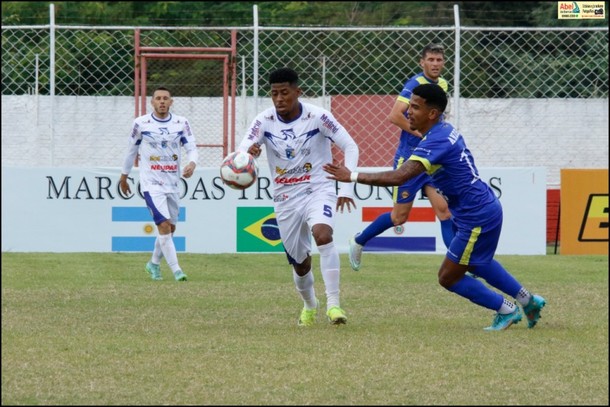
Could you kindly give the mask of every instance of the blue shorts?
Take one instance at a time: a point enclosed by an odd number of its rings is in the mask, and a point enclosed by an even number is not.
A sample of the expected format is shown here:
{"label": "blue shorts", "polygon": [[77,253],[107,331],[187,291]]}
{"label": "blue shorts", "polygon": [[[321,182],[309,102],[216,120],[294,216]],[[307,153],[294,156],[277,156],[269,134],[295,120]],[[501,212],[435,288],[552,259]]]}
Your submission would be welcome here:
{"label": "blue shorts", "polygon": [[[425,185],[429,185],[434,186],[431,177],[426,173],[424,172],[419,175],[409,180],[403,184],[397,187],[393,187],[393,203],[397,203],[402,204],[412,202],[416,199],[418,192],[423,189]],[[397,152],[394,159],[394,169],[399,168],[403,163],[407,161],[409,157],[406,157],[398,151]]]}
{"label": "blue shorts", "polygon": [[476,266],[485,265],[491,262],[495,254],[501,233],[503,216],[501,206],[497,200],[495,204],[488,205],[493,207],[497,206],[492,216],[486,218],[479,223],[464,223],[454,217],[454,226],[457,227],[457,231],[448,249],[446,256],[455,263],[462,265],[469,265]]}

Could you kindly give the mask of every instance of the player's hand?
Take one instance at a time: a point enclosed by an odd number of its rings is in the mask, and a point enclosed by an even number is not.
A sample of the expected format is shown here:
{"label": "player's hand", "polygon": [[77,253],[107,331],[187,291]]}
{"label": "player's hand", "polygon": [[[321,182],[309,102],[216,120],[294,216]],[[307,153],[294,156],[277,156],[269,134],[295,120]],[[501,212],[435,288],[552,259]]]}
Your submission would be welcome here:
{"label": "player's hand", "polygon": [[194,172],[196,165],[195,163],[191,161],[184,168],[182,176],[185,178],[188,178],[192,176]]}
{"label": "player's hand", "polygon": [[259,144],[253,144],[253,145],[249,147],[248,152],[250,154],[254,157],[257,158],[259,157],[262,151],[262,150]]}
{"label": "player's hand", "polygon": [[345,212],[344,211],[344,207],[347,206],[347,210],[351,213],[351,211],[352,205],[354,209],[356,209],[356,205],[354,200],[350,197],[339,197],[337,201],[337,203],[336,210],[341,213]]}
{"label": "player's hand", "polygon": [[131,194],[131,190],[129,185],[127,182],[127,175],[122,174],[119,181],[121,191],[125,196],[129,196]]}
{"label": "player's hand", "polygon": [[332,175],[327,177],[327,178],[335,180],[342,182],[351,182],[350,178],[351,172],[348,168],[342,165],[336,164],[325,164],[322,169]]}

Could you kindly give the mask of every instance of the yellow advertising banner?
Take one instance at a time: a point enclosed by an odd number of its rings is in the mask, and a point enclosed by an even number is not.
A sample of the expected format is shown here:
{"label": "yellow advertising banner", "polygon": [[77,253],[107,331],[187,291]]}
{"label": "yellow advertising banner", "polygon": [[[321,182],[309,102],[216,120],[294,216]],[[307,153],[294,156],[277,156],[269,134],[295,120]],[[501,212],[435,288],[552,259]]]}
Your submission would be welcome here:
{"label": "yellow advertising banner", "polygon": [[561,169],[560,211],[560,234],[561,238],[560,249],[561,254],[609,254],[609,169]]}

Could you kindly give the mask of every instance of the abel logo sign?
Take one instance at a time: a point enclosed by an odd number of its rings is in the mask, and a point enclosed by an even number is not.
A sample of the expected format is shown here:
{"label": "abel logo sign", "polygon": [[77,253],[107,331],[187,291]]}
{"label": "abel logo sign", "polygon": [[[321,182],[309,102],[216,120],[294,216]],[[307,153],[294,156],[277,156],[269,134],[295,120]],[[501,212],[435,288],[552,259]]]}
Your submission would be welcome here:
{"label": "abel logo sign", "polygon": [[605,2],[603,1],[594,2],[588,1],[584,2],[580,1],[563,1],[558,3],[558,19],[605,19]]}

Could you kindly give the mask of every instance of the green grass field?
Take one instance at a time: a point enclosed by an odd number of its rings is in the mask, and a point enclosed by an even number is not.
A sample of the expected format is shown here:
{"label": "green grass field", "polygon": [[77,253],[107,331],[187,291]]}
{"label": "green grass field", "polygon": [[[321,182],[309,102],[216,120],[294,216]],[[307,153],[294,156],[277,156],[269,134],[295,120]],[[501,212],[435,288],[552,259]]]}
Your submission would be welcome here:
{"label": "green grass field", "polygon": [[[353,272],[342,254],[342,305],[350,318],[345,326],[330,326],[322,316],[314,327],[301,328],[295,324],[302,304],[296,292],[284,254],[227,255],[179,254],[179,260],[190,281],[178,283],[172,279],[166,264],[162,264],[163,281],[152,282],[143,268],[150,254],[98,254],[2,253],[2,405],[139,405],[148,404],[279,405],[608,405],[608,256],[500,256],[496,257],[530,290],[548,299],[538,326],[530,330],[524,321],[503,332],[486,332],[481,329],[491,323],[493,313],[441,288],[435,276],[442,257],[437,255],[364,254],[362,271]],[[325,298],[318,257],[314,256],[317,295],[324,304]]]}

